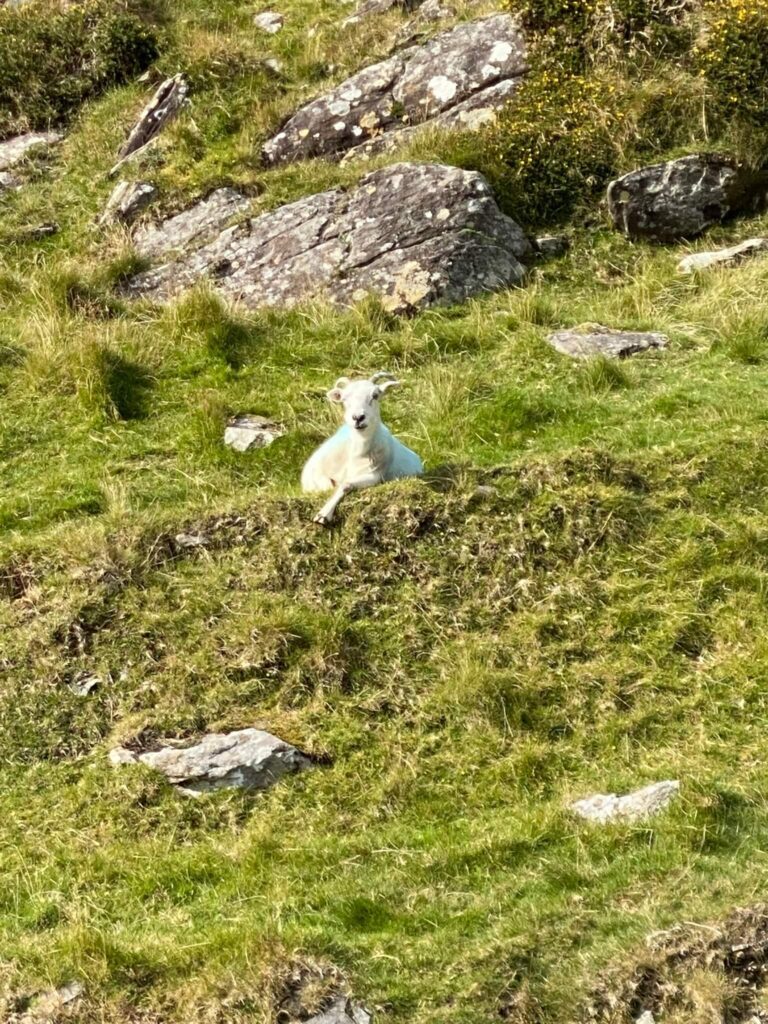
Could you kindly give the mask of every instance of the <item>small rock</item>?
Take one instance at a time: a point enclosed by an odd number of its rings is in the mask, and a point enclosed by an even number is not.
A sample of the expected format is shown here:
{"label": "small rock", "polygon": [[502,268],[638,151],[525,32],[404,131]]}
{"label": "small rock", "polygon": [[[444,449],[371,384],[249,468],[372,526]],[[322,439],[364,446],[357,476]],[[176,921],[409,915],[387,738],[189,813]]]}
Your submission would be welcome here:
{"label": "small rock", "polygon": [[567,236],[561,235],[549,235],[538,237],[534,239],[534,248],[538,254],[544,257],[549,258],[560,256],[567,252],[570,248],[570,241]]}
{"label": "small rock", "polygon": [[267,11],[254,16],[254,24],[263,31],[270,34],[275,34],[280,31],[284,24],[284,18],[282,14],[272,11]]}
{"label": "small rock", "polygon": [[284,67],[283,62],[276,58],[272,57],[265,59],[263,63],[272,72],[277,75],[282,74]]}
{"label": "small rock", "polygon": [[163,773],[173,785],[186,794],[195,796],[222,788],[267,789],[285,775],[310,767],[311,761],[293,746],[262,730],[251,728],[224,734],[209,734],[196,743],[185,746],[167,746],[159,750],[134,755],[122,747],[110,752],[109,759],[113,766],[138,762]]}
{"label": "small rock", "polygon": [[60,142],[63,137],[59,132],[48,132],[38,133],[32,132],[12,138],[0,143],[0,171],[6,171],[20,163],[33,151],[37,149],[46,149]]}
{"label": "small rock", "polygon": [[652,1011],[646,1010],[636,1019],[635,1024],[655,1024],[655,1019]]}
{"label": "small rock", "polygon": [[607,193],[609,211],[615,226],[630,238],[667,242],[698,236],[707,228],[734,214],[755,211],[763,205],[768,194],[768,173],[757,173],[749,171],[730,158],[711,154],[698,154],[636,170],[610,183]]}
{"label": "small rock", "polygon": [[715,266],[736,265],[751,257],[768,251],[768,238],[752,238],[731,247],[713,251],[694,253],[683,258],[678,265],[678,271],[685,273],[690,273],[710,268]]}
{"label": "small rock", "polygon": [[133,752],[127,748],[123,747],[116,747],[109,751],[108,755],[108,759],[111,764],[115,766],[138,763],[138,756]]}
{"label": "small rock", "polygon": [[204,535],[199,533],[188,533],[182,532],[175,535],[174,540],[177,546],[183,549],[194,549],[208,546],[210,542],[208,538]]}
{"label": "small rock", "polygon": [[7,171],[0,171],[0,196],[5,191],[7,191],[18,188],[21,184],[20,179]]}
{"label": "small rock", "polygon": [[36,1019],[51,1017],[55,1015],[56,1011],[80,998],[84,991],[84,987],[79,981],[72,981],[58,989],[52,989],[38,995],[31,1000],[27,1016]]}
{"label": "small rock", "polygon": [[49,237],[58,233],[59,229],[59,225],[54,222],[48,222],[39,225],[35,225],[22,228],[17,232],[15,237],[17,242],[24,242],[37,241]]}
{"label": "small rock", "polygon": [[635,332],[614,330],[597,325],[588,331],[575,329],[565,330],[552,333],[547,338],[548,343],[559,352],[574,358],[588,358],[598,356],[610,358],[624,358],[637,353],[651,349],[664,349],[668,343],[668,336],[653,332]]}
{"label": "small rock", "polygon": [[636,822],[663,811],[679,793],[680,783],[676,781],[663,781],[649,786],[624,796],[597,794],[570,804],[570,810],[586,820],[601,824],[616,822]]}
{"label": "small rock", "polygon": [[342,21],[342,27],[353,25],[369,17],[385,13],[395,8],[407,11],[415,10],[423,0],[362,0],[354,14]]}
{"label": "small rock", "polygon": [[373,1019],[372,1015],[367,1009],[344,996],[339,996],[328,1009],[307,1020],[305,1024],[371,1024]]}
{"label": "small rock", "polygon": [[143,150],[150,142],[154,140],[164,127],[176,117],[186,101],[188,86],[183,74],[177,74],[161,83],[149,103],[142,112],[118,154],[119,160],[109,173],[111,175],[115,174],[128,158]]}
{"label": "small rock", "polygon": [[263,417],[249,414],[244,414],[233,417],[229,422],[224,432],[224,444],[240,452],[245,452],[252,448],[262,448],[267,446],[285,433],[284,429],[277,424]]}
{"label": "small rock", "polygon": [[136,218],[153,200],[157,194],[157,190],[154,185],[146,182],[133,182],[126,180],[121,180],[117,185],[108,199],[106,206],[98,222],[101,226],[112,223],[121,223],[127,225],[133,222]]}
{"label": "small rock", "polygon": [[79,696],[86,696],[102,685],[103,681],[99,676],[86,670],[82,670],[76,674],[67,687],[74,693]]}

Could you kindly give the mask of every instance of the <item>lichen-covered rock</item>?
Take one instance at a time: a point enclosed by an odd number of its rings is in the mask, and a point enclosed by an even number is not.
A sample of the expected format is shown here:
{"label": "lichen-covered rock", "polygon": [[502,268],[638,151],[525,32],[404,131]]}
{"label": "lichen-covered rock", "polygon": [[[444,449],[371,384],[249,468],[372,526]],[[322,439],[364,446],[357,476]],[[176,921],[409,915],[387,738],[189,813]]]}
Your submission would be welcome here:
{"label": "lichen-covered rock", "polygon": [[415,122],[423,123],[456,109],[455,119],[445,118],[440,122],[443,127],[475,127],[484,118],[467,116],[473,111],[500,107],[509,99],[527,69],[525,40],[515,19],[505,13],[474,21],[463,23],[420,46],[398,54],[365,69],[297,111],[277,134],[264,145],[263,156],[268,164],[279,164],[319,156],[336,156],[384,132],[395,131]]}
{"label": "lichen-covered rock", "polygon": [[236,215],[249,207],[249,199],[234,189],[225,187],[216,190],[203,200],[186,210],[157,224],[146,225],[137,231],[134,238],[134,244],[139,254],[147,257],[156,256],[175,250],[183,250],[194,244],[200,244],[214,236]]}
{"label": "lichen-covered rock", "polygon": [[623,796],[612,794],[597,794],[575,802],[569,806],[573,813],[586,820],[601,824],[616,822],[633,822],[642,820],[663,811],[679,794],[680,782],[668,780],[650,785],[644,788]]}
{"label": "lichen-covered rock", "polygon": [[768,238],[752,238],[731,247],[713,251],[693,253],[682,259],[678,265],[678,271],[685,273],[690,273],[718,266],[731,266],[736,265],[754,256],[768,252]]}
{"label": "lichen-covered rock", "polygon": [[565,254],[570,249],[570,241],[566,235],[546,235],[537,237],[533,241],[534,250],[542,257],[549,258],[560,256]]}
{"label": "lichen-covered rock", "polygon": [[596,326],[587,330],[573,329],[557,331],[546,337],[549,344],[559,352],[575,358],[589,358],[599,356],[610,358],[624,358],[637,353],[651,349],[664,349],[668,343],[668,337],[662,333],[622,331]]}
{"label": "lichen-covered rock", "polygon": [[7,171],[20,163],[34,151],[47,149],[61,141],[63,137],[59,132],[31,132],[0,142],[0,171]]}
{"label": "lichen-covered rock", "polygon": [[126,225],[131,224],[142,211],[147,208],[157,194],[157,189],[152,184],[145,182],[133,182],[126,180],[121,180],[117,185],[110,196],[99,220],[100,225],[119,223]]}
{"label": "lichen-covered rock", "polygon": [[373,1018],[370,1012],[363,1007],[344,996],[339,996],[328,1009],[314,1016],[305,1023],[307,1024],[371,1024]]}
{"label": "lichen-covered rock", "polygon": [[407,312],[437,303],[458,303],[478,293],[520,283],[525,273],[520,261],[531,253],[531,246],[520,227],[500,211],[484,178],[478,173],[435,164],[397,164],[369,174],[350,192],[335,190],[311,196],[230,228],[204,247],[177,261],[139,275],[126,286],[129,294],[166,299],[204,276],[223,292],[251,307],[289,306],[318,296],[345,305],[373,292],[393,312]]}
{"label": "lichen-covered rock", "polygon": [[394,8],[398,8],[407,11],[415,10],[424,0],[362,0],[353,14],[342,22],[343,27],[355,24],[369,17],[385,13]]}
{"label": "lichen-covered rock", "polygon": [[18,188],[20,186],[21,182],[18,177],[7,171],[0,171],[0,196],[4,192]]}
{"label": "lichen-covered rock", "polygon": [[695,237],[711,226],[731,215],[753,211],[763,204],[768,194],[768,175],[749,171],[730,158],[711,154],[698,154],[636,170],[610,183],[607,194],[609,211],[615,226],[630,238],[666,242]]}
{"label": "lichen-covered rock", "polygon": [[161,83],[150,101],[142,112],[118,154],[119,158],[118,163],[110,170],[110,175],[115,174],[125,161],[142,150],[159,135],[163,128],[176,117],[186,101],[189,86],[183,75],[179,73]]}
{"label": "lichen-covered rock", "polygon": [[136,754],[121,747],[110,752],[110,761],[116,765],[138,762],[163,773],[173,785],[185,793],[196,795],[223,788],[267,789],[286,775],[310,767],[311,761],[293,746],[262,730],[250,728],[223,734],[211,733],[195,744],[166,746],[159,750]]}

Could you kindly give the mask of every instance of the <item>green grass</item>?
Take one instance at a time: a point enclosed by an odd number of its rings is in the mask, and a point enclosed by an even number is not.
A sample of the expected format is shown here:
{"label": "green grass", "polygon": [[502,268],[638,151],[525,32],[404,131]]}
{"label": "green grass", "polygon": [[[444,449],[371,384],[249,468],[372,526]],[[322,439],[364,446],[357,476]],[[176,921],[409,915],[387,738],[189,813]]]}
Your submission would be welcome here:
{"label": "green grass", "polygon": [[[632,962],[648,931],[680,921],[715,919],[765,888],[768,583],[768,260],[685,279],[674,272],[683,249],[634,246],[602,227],[574,228],[570,254],[535,268],[526,287],[399,321],[371,302],[346,312],[315,306],[286,313],[232,311],[201,289],[166,309],[120,302],[110,289],[133,259],[123,231],[101,234],[91,226],[113,184],[103,176],[146,93],[134,84],[87,106],[56,155],[29,168],[30,184],[3,200],[0,263],[0,981],[10,1012],[25,994],[77,978],[86,985],[77,1020],[271,1021],[301,964],[311,980],[303,996],[309,1009],[342,973],[355,993],[390,1022],[481,1024],[515,1001],[519,1020],[573,1020],[603,968]],[[255,160],[259,140],[304,95],[380,53],[398,14],[339,37],[337,5],[291,0],[285,33],[266,40],[250,29],[250,11],[230,3],[182,5],[177,26],[184,51],[224,77],[204,80],[198,100],[141,165],[169,211],[224,180],[249,186],[258,210],[361,174],[325,163],[264,173]],[[334,532],[318,532],[297,482],[303,461],[336,422],[322,396],[336,375],[394,369],[407,385],[386,403],[387,422],[426,459],[427,478],[350,496]],[[316,767],[259,796],[225,792],[191,802],[145,768],[111,769],[106,751],[131,737],[186,736],[256,724],[316,755]],[[565,814],[567,801],[590,792],[630,789],[661,778],[680,778],[683,796],[671,811],[648,825],[593,831]],[[668,332],[670,348],[618,364],[569,362],[545,344],[548,330],[590,322]],[[288,433],[267,449],[239,456],[221,445],[225,418],[244,410],[280,420]],[[255,60],[271,51],[286,63],[284,86],[248,74],[203,59],[233,44]],[[767,233],[768,217],[712,231],[702,247]],[[36,245],[15,241],[21,225],[55,218],[61,233]],[[172,537],[196,527],[211,539],[205,551],[178,552]],[[80,670],[96,672],[103,684],[85,699],[67,687]]]}

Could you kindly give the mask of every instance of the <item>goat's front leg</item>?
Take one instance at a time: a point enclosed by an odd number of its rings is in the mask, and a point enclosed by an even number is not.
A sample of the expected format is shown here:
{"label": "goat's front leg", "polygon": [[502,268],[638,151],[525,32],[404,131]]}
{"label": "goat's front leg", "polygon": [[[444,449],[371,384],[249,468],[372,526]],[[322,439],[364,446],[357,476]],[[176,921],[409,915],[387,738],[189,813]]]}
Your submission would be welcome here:
{"label": "goat's front leg", "polygon": [[355,490],[359,490],[374,486],[381,482],[381,476],[375,473],[371,473],[339,486],[312,521],[324,526],[331,526],[337,507],[346,495]]}

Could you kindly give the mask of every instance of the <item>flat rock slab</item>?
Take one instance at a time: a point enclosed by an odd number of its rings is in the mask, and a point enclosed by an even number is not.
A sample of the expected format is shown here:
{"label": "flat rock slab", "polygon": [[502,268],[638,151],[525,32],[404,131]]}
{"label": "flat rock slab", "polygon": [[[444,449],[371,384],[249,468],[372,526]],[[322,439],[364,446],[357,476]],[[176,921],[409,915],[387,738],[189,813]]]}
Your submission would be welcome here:
{"label": "flat rock slab", "polygon": [[220,188],[211,193],[208,197],[188,209],[158,224],[145,225],[134,234],[134,246],[141,256],[154,257],[175,250],[182,250],[194,244],[201,244],[219,233],[235,215],[249,208],[250,200],[239,192],[231,188]]}
{"label": "flat rock slab", "polygon": [[563,330],[550,334],[547,339],[550,345],[558,351],[571,357],[584,359],[599,356],[610,358],[624,358],[637,353],[651,349],[664,349],[668,343],[668,336],[653,332],[641,332],[619,331],[606,328],[597,328],[589,331]]}
{"label": "flat rock slab", "polygon": [[47,149],[61,141],[64,136],[55,132],[48,132],[38,133],[32,132],[12,138],[0,143],[0,171],[6,171],[20,163],[34,151]]}
{"label": "flat rock slab", "polygon": [[755,211],[763,205],[768,194],[768,174],[751,172],[730,158],[712,154],[698,154],[636,170],[610,183],[607,193],[609,211],[615,227],[631,238],[666,242],[695,237],[711,226],[732,215]]}
{"label": "flat rock slab", "polygon": [[371,1013],[360,1005],[343,996],[336,999],[334,1003],[326,1010],[308,1020],[305,1024],[371,1024],[373,1018]]}
{"label": "flat rock slab", "polygon": [[690,254],[680,261],[677,270],[683,273],[690,273],[718,266],[731,266],[736,265],[754,256],[768,252],[768,238],[752,238],[733,246],[719,250]]}
{"label": "flat rock slab", "polygon": [[138,762],[163,773],[174,786],[188,794],[197,795],[223,788],[268,789],[286,775],[310,767],[311,761],[293,746],[264,731],[250,728],[223,734],[210,734],[196,744],[165,747],[159,750],[136,754],[121,747],[110,752],[110,761],[117,765]]}
{"label": "flat rock slab", "polygon": [[284,22],[283,15],[277,12],[271,11],[267,11],[255,15],[253,20],[256,27],[269,34],[275,34],[282,29]]}
{"label": "flat rock slab", "polygon": [[165,300],[204,277],[222,292],[252,308],[268,306],[288,307],[315,297],[346,305],[374,293],[390,311],[404,313],[438,303],[459,303],[472,296],[522,282],[525,271],[519,260],[531,254],[531,246],[520,227],[500,211],[483,176],[475,172],[434,164],[396,164],[365,176],[357,187],[346,193],[338,189],[311,196],[222,231],[214,241],[177,261],[137,275],[126,287],[127,294]]}
{"label": "flat rock slab", "polygon": [[233,417],[229,422],[224,433],[224,444],[240,452],[245,452],[253,448],[264,448],[286,433],[280,425],[263,417],[249,414],[244,414]]}
{"label": "flat rock slab", "polygon": [[114,223],[131,224],[149,205],[155,198],[158,191],[155,186],[147,182],[134,182],[122,179],[117,185],[111,194],[98,223],[104,225]]}
{"label": "flat rock slab", "polygon": [[[335,157],[383,132],[396,131],[410,124],[429,122],[481,93],[488,92],[478,106],[503,105],[513,93],[527,70],[526,44],[518,22],[506,13],[462,23],[422,45],[395,55],[380,63],[368,67],[297,111],[277,134],[265,144],[262,155],[266,163],[275,165],[322,156]],[[503,83],[493,94],[486,91]],[[442,126],[451,126],[454,122],[443,120]]]}
{"label": "flat rock slab", "polygon": [[597,794],[575,802],[569,806],[573,813],[586,820],[601,824],[617,822],[634,822],[648,818],[666,809],[679,794],[680,782],[667,780],[653,784],[624,796],[613,794]]}

